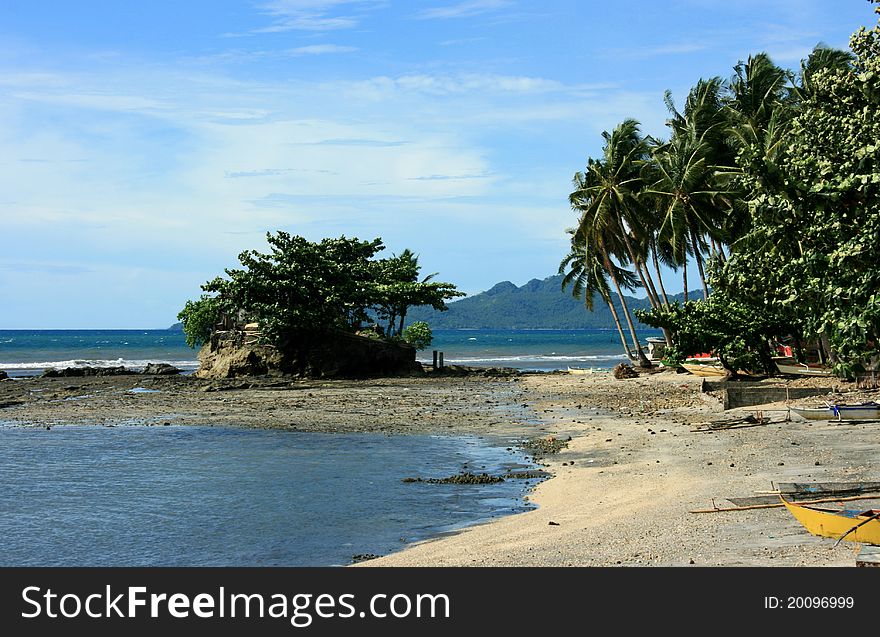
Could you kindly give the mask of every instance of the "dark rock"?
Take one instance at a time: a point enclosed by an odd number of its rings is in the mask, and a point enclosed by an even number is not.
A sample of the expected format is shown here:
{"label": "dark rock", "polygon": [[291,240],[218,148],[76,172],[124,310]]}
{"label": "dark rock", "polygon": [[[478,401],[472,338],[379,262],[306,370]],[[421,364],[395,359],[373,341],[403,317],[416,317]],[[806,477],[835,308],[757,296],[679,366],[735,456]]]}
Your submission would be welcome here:
{"label": "dark rock", "polygon": [[4,380],[8,378],[8,374],[4,370],[0,370],[0,380]]}
{"label": "dark rock", "polygon": [[136,372],[129,370],[122,366],[116,367],[87,367],[67,368],[60,370],[55,368],[47,369],[41,374],[40,378],[71,377],[117,376],[122,375],[129,375],[136,374]]}
{"label": "dark rock", "polygon": [[169,364],[163,363],[150,363],[145,367],[141,373],[145,375],[174,375],[179,374],[181,370]]}
{"label": "dark rock", "polygon": [[562,449],[567,447],[567,441],[561,440],[553,436],[534,438],[523,443],[523,448],[533,453],[536,457],[558,453]]}
{"label": "dark rock", "polygon": [[376,554],[369,553],[365,554],[358,554],[352,555],[351,560],[353,564],[380,558],[381,556]]}
{"label": "dark rock", "polygon": [[548,524],[550,526],[559,526],[560,524],[554,521],[549,521]]}
{"label": "dark rock", "polygon": [[423,478],[419,477],[413,478],[405,478],[401,480],[405,483],[412,483],[419,482],[433,484],[490,484],[499,483],[504,481],[503,477],[487,475],[486,473],[476,474],[466,472],[459,474],[443,478]]}
{"label": "dark rock", "polygon": [[215,379],[265,375],[322,378],[349,378],[387,376],[417,376],[426,373],[416,359],[416,350],[407,344],[364,337],[349,333],[338,331],[319,335],[291,334],[284,343],[274,346],[247,343],[243,333],[231,332],[216,334],[199,351],[200,370],[195,374],[199,377]]}

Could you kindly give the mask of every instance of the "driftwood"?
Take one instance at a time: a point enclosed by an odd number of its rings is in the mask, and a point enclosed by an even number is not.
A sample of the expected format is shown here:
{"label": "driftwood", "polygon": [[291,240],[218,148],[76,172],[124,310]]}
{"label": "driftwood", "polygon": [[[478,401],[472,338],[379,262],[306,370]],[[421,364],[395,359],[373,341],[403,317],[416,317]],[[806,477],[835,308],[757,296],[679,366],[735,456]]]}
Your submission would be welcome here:
{"label": "driftwood", "polygon": [[708,432],[762,426],[784,422],[788,420],[788,418],[773,420],[770,416],[765,416],[762,411],[757,411],[754,415],[750,414],[745,416],[737,417],[731,417],[723,419],[700,423],[690,432]]}

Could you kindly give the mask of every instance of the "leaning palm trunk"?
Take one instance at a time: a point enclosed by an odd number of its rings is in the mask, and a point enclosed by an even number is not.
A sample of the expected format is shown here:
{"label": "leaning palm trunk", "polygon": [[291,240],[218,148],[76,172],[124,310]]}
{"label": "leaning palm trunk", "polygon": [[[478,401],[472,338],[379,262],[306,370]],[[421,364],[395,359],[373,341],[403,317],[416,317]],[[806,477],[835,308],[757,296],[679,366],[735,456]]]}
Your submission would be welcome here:
{"label": "leaning palm trunk", "polygon": [[618,296],[621,302],[622,309],[627,323],[633,345],[639,365],[643,367],[651,367],[651,364],[640,345],[633,321],[624,296],[621,289],[609,258],[603,249],[603,256],[606,268],[613,283]]}
{"label": "leaning palm trunk", "polygon": [[665,305],[669,306],[669,301],[663,282],[661,274],[655,245],[653,245],[654,242],[652,241],[652,250],[651,248],[652,259],[659,286],[661,291],[664,302]]}
{"label": "leaning palm trunk", "polygon": [[654,307],[659,307],[661,304],[659,296],[652,277],[646,263],[642,260],[640,260],[637,265],[643,271],[644,275],[643,277],[647,283],[650,291],[649,298],[652,296],[654,301]]}
{"label": "leaning palm trunk", "polygon": [[643,287],[646,291],[647,296],[652,308],[657,308],[660,304],[653,286],[649,284],[642,266],[641,260],[635,253],[625,229],[621,225],[621,233],[623,237],[627,251],[639,277]]}
{"label": "leaning palm trunk", "polygon": [[688,302],[688,288],[687,265],[687,254],[685,250],[683,261],[682,271],[684,294],[684,302]]}
{"label": "leaning palm trunk", "polygon": [[611,298],[607,298],[603,297],[608,306],[611,313],[620,338],[621,344],[627,357],[631,359],[630,351],[627,345],[625,336],[619,316],[617,311]]}
{"label": "leaning palm trunk", "polygon": [[693,245],[695,257],[697,264],[703,290],[703,296],[704,300],[708,299],[709,293],[705,277],[703,265],[702,253],[700,249],[696,232],[692,226],[690,229],[692,245]]}

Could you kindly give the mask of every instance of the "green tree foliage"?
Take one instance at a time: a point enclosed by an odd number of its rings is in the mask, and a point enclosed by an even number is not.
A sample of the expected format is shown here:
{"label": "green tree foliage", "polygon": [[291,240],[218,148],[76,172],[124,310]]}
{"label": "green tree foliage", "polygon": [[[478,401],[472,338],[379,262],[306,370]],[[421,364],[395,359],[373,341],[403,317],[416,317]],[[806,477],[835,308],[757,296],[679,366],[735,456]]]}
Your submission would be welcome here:
{"label": "green tree foliage", "polygon": [[675,332],[675,344],[667,349],[665,354],[667,363],[676,365],[693,355],[711,352],[718,357],[724,368],[733,373],[744,371],[759,373],[773,373],[772,353],[768,344],[773,338],[790,332],[792,328],[785,318],[771,311],[755,315],[753,307],[728,298],[716,290],[708,299],[688,302],[682,304],[676,303],[647,311],[635,311],[640,320],[655,327],[668,329]]}
{"label": "green tree foliage", "polygon": [[204,294],[200,299],[193,301],[187,301],[184,307],[177,316],[182,325],[187,345],[192,348],[199,346],[209,339],[220,317],[221,309],[219,300]]}
{"label": "green tree foliage", "polygon": [[420,267],[418,263],[418,256],[406,249],[400,255],[374,262],[374,307],[379,319],[387,322],[386,334],[390,337],[401,336],[408,309],[414,306],[430,306],[436,310],[446,311],[445,301],[465,294],[457,291],[452,284],[432,281],[436,274],[431,274],[419,280]]}
{"label": "green tree foliage", "polygon": [[[201,287],[210,295],[195,303],[210,303],[227,315],[259,323],[262,340],[274,344],[282,344],[293,335],[311,334],[335,330],[356,331],[370,320],[371,313],[393,312],[392,317],[404,316],[411,305],[430,305],[436,309],[446,310],[444,300],[461,295],[451,283],[419,282],[417,260],[408,249],[401,256],[383,260],[374,258],[384,247],[381,239],[366,241],[344,236],[313,242],[281,231],[266,235],[270,251],[264,254],[253,250],[242,252],[239,257],[242,268],[225,269],[226,278],[217,277]],[[198,333],[202,343],[205,339],[204,330]]]}
{"label": "green tree foliage", "polygon": [[851,53],[818,46],[803,63],[798,74],[779,68],[762,52],[737,65],[730,81],[701,80],[690,94],[683,114],[677,112],[667,94],[672,135],[670,142],[656,145],[641,174],[645,187],[635,196],[648,199],[663,221],[653,236],[645,236],[656,254],[682,264],[693,254],[703,276],[703,257],[708,254],[703,302],[655,309],[639,315],[642,321],[674,333],[673,356],[680,357],[700,351],[715,351],[731,371],[767,366],[766,340],[786,336],[819,341],[841,375],[850,376],[866,368],[877,369],[880,358],[880,75],[880,27],[856,31],[850,42]]}
{"label": "green tree foliage", "polygon": [[418,321],[411,324],[404,329],[402,335],[403,340],[418,350],[425,349],[431,345],[433,339],[432,332],[428,324],[422,321]]}
{"label": "green tree foliage", "polygon": [[779,176],[769,183],[764,170],[744,162],[742,179],[747,188],[752,229],[734,245],[734,252],[719,274],[716,285],[731,298],[750,305],[756,315],[768,308],[787,313],[806,336],[824,338],[839,364],[838,371],[847,375],[865,368],[878,354],[880,327],[880,196],[880,28],[861,29],[850,39],[854,58],[818,51],[805,63],[802,84],[783,142],[779,143],[773,167]]}

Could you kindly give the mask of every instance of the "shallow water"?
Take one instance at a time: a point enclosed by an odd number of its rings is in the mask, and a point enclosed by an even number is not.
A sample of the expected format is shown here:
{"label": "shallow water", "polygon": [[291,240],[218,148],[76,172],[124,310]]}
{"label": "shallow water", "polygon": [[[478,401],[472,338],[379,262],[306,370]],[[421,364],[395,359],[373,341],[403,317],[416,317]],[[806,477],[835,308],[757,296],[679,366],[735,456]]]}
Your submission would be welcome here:
{"label": "shallow water", "polygon": [[403,548],[405,544],[493,517],[526,510],[526,483],[517,479],[491,485],[440,485],[401,482],[405,476],[442,477],[463,471],[503,473],[507,467],[528,465],[526,457],[475,437],[398,436],[285,432],[215,427],[113,427],[57,426],[50,429],[0,426],[0,538],[0,565],[82,566],[187,565],[259,566],[348,565],[353,554],[384,554]]}

